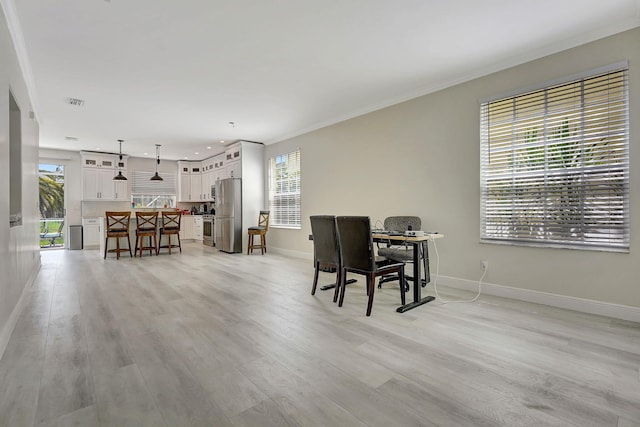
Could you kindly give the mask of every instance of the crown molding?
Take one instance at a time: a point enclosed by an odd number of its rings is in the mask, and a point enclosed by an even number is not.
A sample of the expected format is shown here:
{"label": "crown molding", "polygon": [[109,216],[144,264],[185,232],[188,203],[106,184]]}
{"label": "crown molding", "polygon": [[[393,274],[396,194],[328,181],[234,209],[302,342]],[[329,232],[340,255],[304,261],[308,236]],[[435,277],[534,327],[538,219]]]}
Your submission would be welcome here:
{"label": "crown molding", "polygon": [[436,82],[432,85],[425,85],[348,113],[325,120],[271,139],[264,143],[268,145],[283,141],[354,118],[404,102],[486,76],[532,61],[586,44],[636,28],[640,26],[640,0],[636,0],[637,6],[637,13],[613,25],[604,26],[584,34],[566,39],[560,40],[556,43],[540,47],[492,64],[488,67],[479,68],[463,76],[453,79]]}

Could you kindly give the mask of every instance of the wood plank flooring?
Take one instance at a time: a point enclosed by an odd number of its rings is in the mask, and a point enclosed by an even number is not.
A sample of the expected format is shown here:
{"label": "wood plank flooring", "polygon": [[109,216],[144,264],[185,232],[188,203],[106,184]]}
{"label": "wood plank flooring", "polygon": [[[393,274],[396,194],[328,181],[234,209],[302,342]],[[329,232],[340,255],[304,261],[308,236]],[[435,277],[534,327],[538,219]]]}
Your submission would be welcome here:
{"label": "wood plank flooring", "polygon": [[[313,273],[312,262],[276,255],[228,255],[201,244],[187,243],[179,254],[103,260],[98,251],[42,251],[42,267],[0,363],[0,426],[488,426],[640,426],[640,324],[488,296],[469,304],[442,304],[438,300],[401,315],[394,311],[399,304],[397,283],[388,283],[376,293],[372,317],[365,317],[366,301],[363,278],[349,286],[342,309],[332,302],[332,291],[310,295]],[[438,288],[444,298],[469,298],[460,291]],[[333,282],[334,275],[321,274],[321,284]]]}

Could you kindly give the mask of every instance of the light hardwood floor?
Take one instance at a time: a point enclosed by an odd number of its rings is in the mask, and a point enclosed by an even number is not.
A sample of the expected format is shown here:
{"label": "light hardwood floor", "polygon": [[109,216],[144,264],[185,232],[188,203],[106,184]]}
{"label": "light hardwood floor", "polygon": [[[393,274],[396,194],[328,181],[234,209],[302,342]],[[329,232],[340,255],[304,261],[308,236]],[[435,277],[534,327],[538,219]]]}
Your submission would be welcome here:
{"label": "light hardwood floor", "polygon": [[[366,299],[362,279],[347,288],[344,307],[338,308],[328,291],[311,296],[312,262],[275,255],[228,255],[197,243],[185,244],[181,254],[103,260],[98,251],[43,251],[42,267],[0,364],[0,426],[395,426],[640,426],[640,325],[606,318],[488,296],[469,304],[442,304],[436,301],[401,315],[394,311],[399,301],[397,284],[389,283],[376,293],[372,317],[365,317]],[[442,296],[463,298],[469,295],[441,289]],[[323,273],[321,283],[330,283],[335,276]]]}

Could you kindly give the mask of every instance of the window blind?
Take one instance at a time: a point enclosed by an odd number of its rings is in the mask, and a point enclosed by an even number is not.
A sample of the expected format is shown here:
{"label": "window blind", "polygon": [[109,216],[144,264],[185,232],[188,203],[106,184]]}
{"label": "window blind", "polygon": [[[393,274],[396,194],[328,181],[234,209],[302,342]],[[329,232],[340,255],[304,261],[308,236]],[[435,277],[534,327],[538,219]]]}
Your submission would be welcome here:
{"label": "window blind", "polygon": [[481,240],[550,246],[629,251],[629,133],[628,80],[626,63],[622,68],[609,70],[525,93],[481,103]]}
{"label": "window blind", "polygon": [[271,225],[278,226],[301,227],[301,218],[300,213],[301,209],[300,162],[300,150],[285,154],[276,156],[271,158],[269,164],[269,191],[270,221]]}
{"label": "window blind", "polygon": [[132,184],[131,191],[132,195],[176,195],[176,173],[162,173],[160,174],[164,181],[150,181],[151,177],[154,176],[155,172],[137,171],[133,171],[132,176]]}

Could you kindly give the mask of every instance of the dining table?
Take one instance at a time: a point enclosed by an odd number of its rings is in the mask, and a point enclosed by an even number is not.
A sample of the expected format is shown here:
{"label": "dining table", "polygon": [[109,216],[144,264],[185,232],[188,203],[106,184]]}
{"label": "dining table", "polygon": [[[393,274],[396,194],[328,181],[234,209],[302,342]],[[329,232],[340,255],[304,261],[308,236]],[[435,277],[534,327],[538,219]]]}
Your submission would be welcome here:
{"label": "dining table", "polygon": [[[434,296],[422,296],[422,287],[430,282],[430,276],[428,268],[428,242],[437,239],[443,238],[445,235],[438,233],[410,233],[418,235],[408,235],[404,233],[373,231],[372,238],[374,242],[383,243],[387,243],[393,245],[411,245],[413,254],[413,277],[414,281],[413,292],[413,301],[398,307],[395,311],[402,313],[427,303],[434,300]],[[426,260],[425,278],[422,280],[422,273],[421,250]]]}

